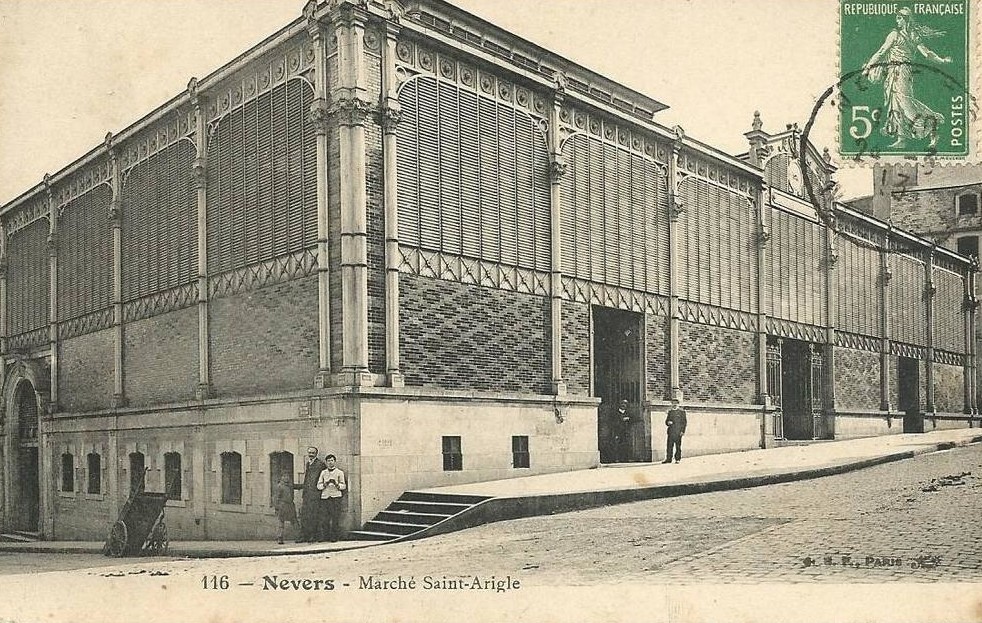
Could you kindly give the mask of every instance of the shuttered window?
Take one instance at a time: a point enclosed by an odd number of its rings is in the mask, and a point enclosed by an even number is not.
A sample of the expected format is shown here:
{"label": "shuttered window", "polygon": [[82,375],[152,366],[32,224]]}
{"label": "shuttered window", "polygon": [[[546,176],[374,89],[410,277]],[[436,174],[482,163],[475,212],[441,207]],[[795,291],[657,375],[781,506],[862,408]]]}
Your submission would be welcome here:
{"label": "shuttered window", "polygon": [[208,268],[210,274],[218,274],[296,252],[316,245],[316,137],[308,114],[314,93],[304,81],[291,80],[226,115],[219,123],[209,143],[208,217]]}
{"label": "shuttered window", "polygon": [[404,86],[399,95],[404,117],[399,126],[399,234],[401,243],[447,254],[460,255],[545,271],[550,270],[550,197],[548,155],[545,140],[530,116],[519,109],[431,77],[421,77]]}
{"label": "shuttered window", "polygon": [[47,239],[49,231],[49,222],[47,218],[42,218],[13,233],[8,240],[7,306],[9,335],[16,335],[46,326],[49,321],[49,262],[47,250]]}
{"label": "shuttered window", "polygon": [[751,312],[755,311],[754,294],[756,287],[756,247],[754,243],[755,214],[746,197],[722,188],[701,179],[690,177],[682,182],[680,190],[684,210],[679,220],[679,257],[683,270],[679,272],[680,295],[683,299],[715,306]]}
{"label": "shuttered window", "polygon": [[562,272],[579,278],[642,291],[668,294],[668,197],[666,177],[654,162],[594,138],[578,135],[564,145],[567,172],[561,183]]}
{"label": "shuttered window", "polygon": [[821,226],[809,220],[776,209],[771,211],[771,240],[769,244],[767,258],[768,293],[767,312],[775,317],[802,323],[820,326],[825,324],[824,281],[824,234]]}
{"label": "shuttered window", "polygon": [[99,186],[66,205],[58,218],[58,316],[60,320],[66,320],[109,307],[112,300],[112,279],[113,269],[112,246],[112,228],[108,216],[112,193],[108,186]]}
{"label": "shuttered window", "polygon": [[126,173],[122,193],[123,204],[122,221],[122,289],[125,302],[192,282],[197,276],[197,251],[196,196],[192,180],[192,169],[195,152],[194,146],[188,141],[181,141],[155,154]]}
{"label": "shuttered window", "polygon": [[920,346],[926,345],[926,299],[925,266],[923,262],[910,257],[894,253],[888,256],[888,263],[893,275],[888,287],[890,323],[890,339]]}
{"label": "shuttered window", "polygon": [[839,258],[834,275],[838,284],[837,296],[838,308],[836,327],[844,331],[864,335],[879,337],[882,333],[880,325],[880,266],[879,253],[874,249],[847,241],[839,243]]}
{"label": "shuttered window", "polygon": [[961,353],[965,351],[964,322],[964,288],[961,277],[957,274],[947,270],[935,267],[934,272],[934,279],[936,290],[934,305],[934,341],[935,347],[952,352]]}

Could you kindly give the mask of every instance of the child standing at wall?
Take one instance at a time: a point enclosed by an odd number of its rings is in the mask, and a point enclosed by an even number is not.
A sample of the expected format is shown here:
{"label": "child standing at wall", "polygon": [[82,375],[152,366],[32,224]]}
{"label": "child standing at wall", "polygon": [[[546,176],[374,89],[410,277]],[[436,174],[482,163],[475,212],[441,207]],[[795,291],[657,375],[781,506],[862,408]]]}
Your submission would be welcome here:
{"label": "child standing at wall", "polygon": [[296,514],[296,510],[293,498],[293,484],[289,474],[283,473],[279,480],[274,486],[272,505],[275,510],[278,523],[278,543],[283,545],[284,539],[285,523],[289,521],[292,525],[296,525],[297,518]]}

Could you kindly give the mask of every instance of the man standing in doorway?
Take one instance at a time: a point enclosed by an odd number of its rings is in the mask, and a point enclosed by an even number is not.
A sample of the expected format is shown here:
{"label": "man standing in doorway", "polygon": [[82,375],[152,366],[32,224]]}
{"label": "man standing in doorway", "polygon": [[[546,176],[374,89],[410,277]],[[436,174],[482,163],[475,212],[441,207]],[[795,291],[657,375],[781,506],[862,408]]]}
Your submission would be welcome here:
{"label": "man standing in doorway", "polygon": [[318,448],[308,446],[304,479],[303,484],[294,484],[294,489],[302,489],[302,504],[300,514],[300,522],[301,532],[298,542],[314,542],[318,540],[320,531],[320,492],[318,488],[318,480],[321,473],[326,467],[325,463],[318,458]]}
{"label": "man standing in doorway", "polygon": [[671,408],[669,409],[665,423],[667,428],[667,443],[666,458],[663,463],[671,463],[674,449],[674,459],[677,464],[681,459],[681,442],[687,426],[687,419],[685,410],[680,405],[678,399],[673,398],[671,402]]}
{"label": "man standing in doorway", "polygon": [[631,457],[630,446],[630,432],[631,416],[628,410],[629,402],[625,398],[619,401],[617,409],[614,415],[614,446],[615,454],[614,458],[615,462],[625,462],[629,461]]}
{"label": "man standing in doorway", "polygon": [[323,508],[323,514],[325,521],[325,538],[332,542],[338,541],[340,534],[340,518],[343,508],[343,495],[347,487],[345,475],[343,471],[337,468],[335,455],[329,453],[326,457],[326,467],[321,473],[316,487],[321,491],[321,496]]}

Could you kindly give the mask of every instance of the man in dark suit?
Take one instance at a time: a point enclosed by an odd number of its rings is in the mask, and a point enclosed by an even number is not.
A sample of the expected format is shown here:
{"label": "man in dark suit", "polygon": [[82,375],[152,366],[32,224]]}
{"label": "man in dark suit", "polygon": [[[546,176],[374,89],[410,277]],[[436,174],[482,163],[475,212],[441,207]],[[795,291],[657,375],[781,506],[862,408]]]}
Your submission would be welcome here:
{"label": "man in dark suit", "polygon": [[662,463],[672,463],[673,449],[675,461],[677,464],[681,459],[681,447],[682,437],[685,432],[687,424],[686,412],[680,405],[678,399],[672,399],[665,423],[667,428],[667,443],[666,458]]}
{"label": "man in dark suit", "polygon": [[318,448],[308,446],[304,480],[303,484],[293,484],[294,489],[302,489],[302,504],[300,512],[300,522],[301,534],[296,542],[314,542],[319,540],[321,531],[320,504],[321,493],[317,486],[318,480],[321,473],[326,468],[326,464],[318,458]]}

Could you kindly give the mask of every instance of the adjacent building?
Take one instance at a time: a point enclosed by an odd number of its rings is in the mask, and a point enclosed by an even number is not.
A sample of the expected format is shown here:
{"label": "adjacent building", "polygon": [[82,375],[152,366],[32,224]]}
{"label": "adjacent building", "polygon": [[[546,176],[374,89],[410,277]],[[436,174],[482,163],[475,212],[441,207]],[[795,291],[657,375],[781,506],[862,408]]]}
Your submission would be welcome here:
{"label": "adjacent building", "polygon": [[[834,166],[792,127],[770,134],[755,117],[746,154],[731,156],[656,121],[666,106],[439,0],[335,0],[308,3],[299,19],[138,121],[0,209],[0,350],[3,358],[2,515],[4,528],[36,531],[46,538],[101,538],[145,470],[147,489],[168,493],[167,522],[171,538],[252,538],[274,534],[270,488],[283,471],[298,477],[306,445],[336,454],[352,485],[345,520],[356,528],[406,489],[597,466],[615,459],[655,461],[663,458],[662,415],[670,398],[682,398],[689,413],[686,453],[733,451],[792,442],[972,425],[976,420],[974,267],[966,258],[833,199]],[[622,447],[616,447],[610,413],[622,398],[633,413]]]}

